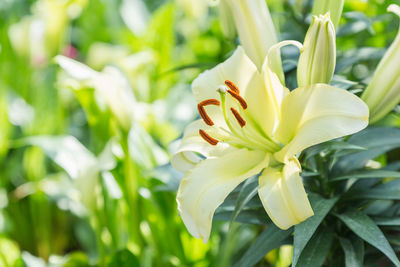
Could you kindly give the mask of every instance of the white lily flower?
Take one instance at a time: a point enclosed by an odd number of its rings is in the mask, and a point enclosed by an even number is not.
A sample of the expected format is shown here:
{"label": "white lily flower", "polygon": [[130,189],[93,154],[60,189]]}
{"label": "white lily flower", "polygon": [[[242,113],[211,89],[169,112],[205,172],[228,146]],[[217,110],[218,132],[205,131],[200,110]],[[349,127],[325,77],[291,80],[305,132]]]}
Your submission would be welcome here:
{"label": "white lily flower", "polygon": [[128,81],[122,73],[117,68],[109,66],[105,67],[102,72],[98,72],[79,62],[64,56],[55,56],[56,62],[67,72],[72,79],[79,82],[79,86],[96,88],[96,92],[107,105],[116,118],[119,124],[126,130],[130,129],[135,114],[134,109],[136,105],[136,100],[131,89]]}
{"label": "white lily flower", "polygon": [[32,7],[32,15],[25,16],[18,22],[10,26],[8,34],[9,35],[11,44],[14,50],[21,56],[30,58],[32,64],[40,66],[47,62],[49,58],[53,57],[63,47],[68,26],[69,20],[76,18],[87,3],[87,0],[38,0]]}
{"label": "white lily flower", "polygon": [[296,155],[306,148],[319,143],[357,132],[366,127],[368,123],[368,107],[356,96],[344,90],[324,84],[319,84],[297,89],[291,92],[282,85],[278,77],[270,68],[276,63],[279,48],[283,45],[292,44],[301,48],[301,44],[294,41],[286,41],[272,47],[260,71],[245,53],[242,47],[238,47],[230,59],[199,75],[192,85],[192,89],[198,103],[198,109],[202,119],[194,122],[187,127],[179,148],[172,160],[173,167],[186,172],[181,182],[177,196],[178,208],[185,225],[193,236],[208,241],[214,212],[232,190],[247,178],[259,174],[259,196],[269,216],[278,227],[286,229],[309,218],[313,213],[300,177],[301,168]]}
{"label": "white lily flower", "polygon": [[[381,60],[373,76],[371,81],[361,97],[366,102],[370,109],[371,113],[370,122],[373,123],[381,119],[393,109],[400,101],[400,71],[399,67],[400,55],[400,29],[395,39]],[[392,12],[400,17],[400,6],[393,4],[388,7],[388,11]]]}
{"label": "white lily flower", "polygon": [[325,83],[329,84],[333,76],[336,63],[336,42],[335,29],[328,13],[324,15],[313,16],[313,20],[307,32],[304,42],[304,48],[300,56],[298,64],[297,72],[298,86],[301,87],[319,83]]}

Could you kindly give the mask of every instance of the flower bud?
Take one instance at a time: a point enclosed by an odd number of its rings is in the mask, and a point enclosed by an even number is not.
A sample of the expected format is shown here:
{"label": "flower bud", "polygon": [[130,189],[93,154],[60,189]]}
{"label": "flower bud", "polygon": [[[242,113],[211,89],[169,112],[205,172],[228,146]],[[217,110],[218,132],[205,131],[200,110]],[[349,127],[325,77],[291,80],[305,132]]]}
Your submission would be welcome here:
{"label": "flower bud", "polygon": [[329,13],[333,24],[337,29],[337,25],[338,26],[342,12],[344,3],[344,0],[314,0],[314,4],[312,10],[312,15],[317,16]]}
{"label": "flower bud", "polygon": [[335,42],[336,40],[334,27],[330,18],[329,14],[314,17],[305,38],[303,50],[300,55],[297,72],[298,86],[301,87],[319,83],[329,83],[333,75],[336,62],[336,46]]}
{"label": "flower bud", "polygon": [[[400,29],[395,39],[381,60],[373,76],[371,81],[366,89],[363,93],[361,98],[365,101],[370,109],[370,123],[373,123],[384,117],[387,114],[400,102],[400,70],[399,66],[400,58]],[[393,4],[388,7],[388,11],[395,13],[400,17],[400,6]]]}
{"label": "flower bud", "polygon": [[233,39],[235,37],[236,33],[235,22],[228,4],[227,0],[220,0],[218,7],[219,11],[221,29],[225,37],[229,39]]}
{"label": "flower bud", "polygon": [[278,42],[278,40],[270,13],[266,4],[265,0],[238,0],[234,1],[230,0],[220,0],[229,6],[234,20],[241,44],[244,48],[246,53],[256,66],[260,69],[270,47]]}

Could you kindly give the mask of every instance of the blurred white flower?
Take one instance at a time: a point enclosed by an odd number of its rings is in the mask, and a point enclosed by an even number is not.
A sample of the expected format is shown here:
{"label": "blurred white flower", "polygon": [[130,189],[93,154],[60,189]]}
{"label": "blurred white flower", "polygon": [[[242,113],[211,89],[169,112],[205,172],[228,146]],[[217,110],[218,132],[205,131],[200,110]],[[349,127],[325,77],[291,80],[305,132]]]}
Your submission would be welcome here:
{"label": "blurred white flower", "polygon": [[19,55],[30,59],[31,64],[38,66],[44,65],[50,58],[58,53],[64,44],[66,32],[67,32],[69,20],[77,17],[82,9],[86,4],[87,0],[39,0],[32,6],[32,15],[25,16],[18,22],[10,26],[8,34],[13,48]]}
{"label": "blurred white flower", "polygon": [[95,89],[97,94],[108,107],[119,123],[121,127],[127,131],[130,129],[134,117],[134,109],[136,105],[136,101],[128,81],[118,68],[110,66],[105,67],[102,72],[98,72],[79,62],[63,56],[57,56],[56,59],[57,63],[70,75],[71,82],[79,89],[82,87],[90,87]]}

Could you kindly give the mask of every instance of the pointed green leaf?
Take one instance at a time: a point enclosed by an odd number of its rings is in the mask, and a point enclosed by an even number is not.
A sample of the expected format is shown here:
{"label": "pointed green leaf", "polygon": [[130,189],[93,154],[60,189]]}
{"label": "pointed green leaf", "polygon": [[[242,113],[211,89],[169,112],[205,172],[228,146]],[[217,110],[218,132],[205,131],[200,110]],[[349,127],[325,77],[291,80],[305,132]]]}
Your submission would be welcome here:
{"label": "pointed green leaf", "polygon": [[400,226],[400,218],[396,217],[395,218],[389,217],[377,217],[373,218],[374,222],[378,225],[387,226]]}
{"label": "pointed green leaf", "polygon": [[343,150],[356,152],[360,151],[364,151],[367,149],[366,148],[356,145],[342,141],[331,141],[320,144],[311,147],[306,150],[306,158],[304,159],[308,159],[322,152],[341,151]]}
{"label": "pointed green leaf", "polygon": [[258,177],[256,176],[246,180],[243,185],[243,186],[240,191],[235,205],[235,208],[232,214],[231,222],[235,221],[239,214],[247,203],[257,194],[258,190]]}
{"label": "pointed green leaf", "polygon": [[356,172],[339,176],[330,179],[330,181],[336,181],[349,179],[354,178],[360,179],[375,178],[400,178],[400,172],[384,170],[364,170],[362,171]]}
{"label": "pointed green leaf", "polygon": [[394,149],[400,146],[400,129],[392,128],[381,127],[379,128],[368,128],[350,137],[347,142],[354,145],[366,148],[369,150],[354,153],[343,157],[336,163],[334,169],[339,173],[344,173],[349,172],[353,170],[359,169],[364,167],[368,160],[373,159],[386,152]]}
{"label": "pointed green leaf", "polygon": [[273,224],[270,224],[267,228],[253,243],[243,256],[233,267],[249,267],[253,266],[259,262],[267,253],[276,248],[279,247],[286,238],[289,237],[293,230],[293,228],[289,228],[288,230],[282,230],[277,227]]}
{"label": "pointed green leaf", "polygon": [[370,199],[391,200],[400,200],[400,189],[396,188],[392,188],[394,189],[383,190],[385,189],[368,189],[361,191],[353,191],[349,192],[348,196],[346,196],[345,200],[352,199]]}
{"label": "pointed green leaf", "polygon": [[294,237],[294,253],[292,266],[296,266],[298,260],[302,252],[322,221],[337,201],[339,198],[325,199],[318,195],[310,194],[309,198],[314,212],[314,216],[303,222],[295,226]]}
{"label": "pointed green leaf", "polygon": [[307,245],[304,249],[297,262],[297,266],[318,267],[322,266],[324,262],[330,251],[333,242],[334,236],[333,229],[329,228],[325,228],[320,230],[316,232],[310,240]]}
{"label": "pointed green leaf", "polygon": [[110,262],[107,266],[114,267],[139,267],[140,265],[138,258],[131,252],[127,249],[123,249],[119,251],[118,251],[113,255],[112,256]]}
{"label": "pointed green leaf", "polygon": [[364,255],[364,245],[363,240],[357,237],[350,240],[345,238],[340,237],[339,240],[343,250],[345,254],[345,261],[346,267],[363,267]]}
{"label": "pointed green leaf", "polygon": [[367,242],[385,254],[396,266],[400,266],[400,263],[395,253],[383,233],[370,217],[360,211],[352,211],[337,215],[352,231]]}

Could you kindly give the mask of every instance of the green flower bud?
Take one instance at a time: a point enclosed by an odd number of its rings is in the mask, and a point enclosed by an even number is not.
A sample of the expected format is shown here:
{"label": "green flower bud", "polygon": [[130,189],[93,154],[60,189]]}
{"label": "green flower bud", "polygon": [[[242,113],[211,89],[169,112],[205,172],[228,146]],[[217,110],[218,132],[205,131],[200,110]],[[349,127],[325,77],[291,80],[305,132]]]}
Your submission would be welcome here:
{"label": "green flower bud", "polygon": [[303,50],[300,55],[297,72],[298,86],[301,87],[319,83],[329,83],[333,75],[336,62],[336,45],[335,30],[329,14],[321,16],[314,16],[312,24],[310,26],[305,38]]}
{"label": "green flower bud", "polygon": [[[387,114],[400,102],[400,70],[399,66],[400,56],[400,29],[395,39],[381,60],[373,76],[371,81],[361,97],[367,104],[370,109],[370,123],[373,123],[384,117]],[[395,13],[400,17],[400,6],[393,4],[388,7],[388,11]]]}
{"label": "green flower bud", "polygon": [[342,12],[344,3],[344,0],[314,0],[314,3],[312,11],[312,15],[317,16],[329,13],[333,24],[337,29],[337,25],[338,26]]}

